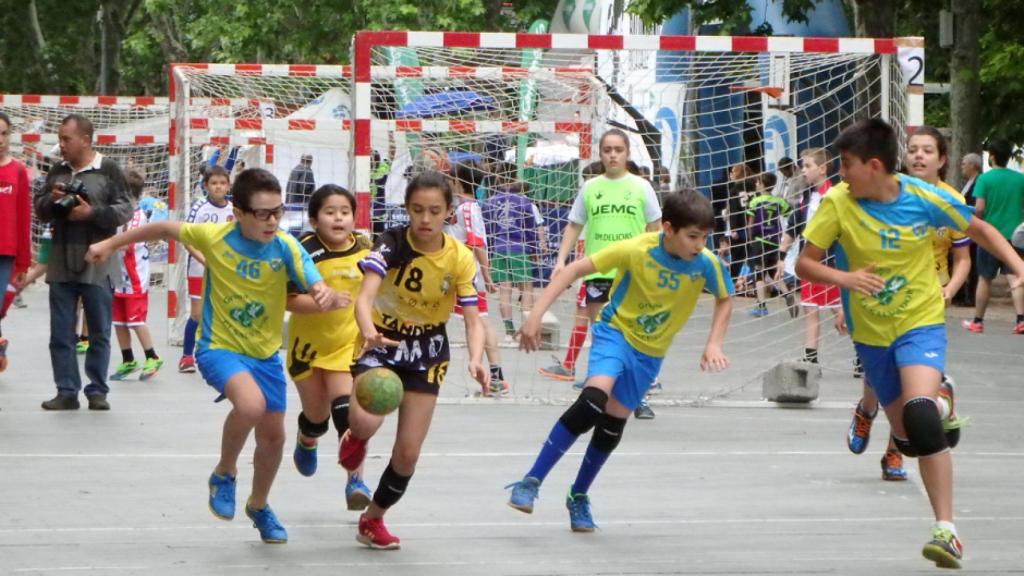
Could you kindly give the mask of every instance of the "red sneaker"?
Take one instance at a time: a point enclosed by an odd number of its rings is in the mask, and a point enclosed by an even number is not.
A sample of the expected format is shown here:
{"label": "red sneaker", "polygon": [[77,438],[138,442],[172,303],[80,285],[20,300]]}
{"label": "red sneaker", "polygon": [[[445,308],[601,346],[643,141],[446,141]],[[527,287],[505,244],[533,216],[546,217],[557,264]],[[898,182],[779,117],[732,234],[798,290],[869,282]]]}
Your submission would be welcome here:
{"label": "red sneaker", "polygon": [[349,472],[356,471],[362,463],[366,456],[367,450],[368,439],[362,439],[355,437],[349,430],[343,437],[339,447],[339,457],[338,462]]}
{"label": "red sneaker", "polygon": [[180,360],[178,365],[178,369],[180,373],[196,373],[196,367],[194,357],[190,356],[183,356]]}
{"label": "red sneaker", "polygon": [[365,514],[360,516],[358,526],[357,541],[366,545],[374,549],[387,550],[395,550],[400,548],[400,539],[389,533],[384,524],[382,518],[368,519]]}
{"label": "red sneaker", "polygon": [[1024,322],[1018,322],[1011,332],[1014,334],[1020,335],[1024,334]]}
{"label": "red sneaker", "polygon": [[962,323],[963,327],[967,329],[969,332],[976,333],[983,333],[984,329],[983,323],[972,321],[974,320],[964,320]]}

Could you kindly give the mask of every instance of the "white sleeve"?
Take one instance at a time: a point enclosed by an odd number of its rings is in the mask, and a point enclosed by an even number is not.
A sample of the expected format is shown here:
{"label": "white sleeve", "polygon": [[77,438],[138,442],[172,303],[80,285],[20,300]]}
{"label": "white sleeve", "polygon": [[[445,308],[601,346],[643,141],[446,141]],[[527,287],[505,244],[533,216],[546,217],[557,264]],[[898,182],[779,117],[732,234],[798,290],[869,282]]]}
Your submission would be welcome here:
{"label": "white sleeve", "polygon": [[484,248],[488,246],[486,234],[486,230],[482,215],[482,210],[479,204],[475,201],[471,203],[470,212],[470,219],[471,233],[482,241]]}
{"label": "white sleeve", "polygon": [[533,213],[535,225],[539,227],[544,225],[544,220],[539,210],[535,204],[531,203],[531,208]]}
{"label": "white sleeve", "polygon": [[660,219],[662,217],[662,213],[658,199],[654,190],[650,183],[646,180],[638,177],[641,182],[644,189],[645,197],[645,218],[646,222],[650,223]]}
{"label": "white sleeve", "polygon": [[582,190],[577,195],[568,216],[568,221],[582,226],[586,224],[587,218],[583,199],[584,195]]}

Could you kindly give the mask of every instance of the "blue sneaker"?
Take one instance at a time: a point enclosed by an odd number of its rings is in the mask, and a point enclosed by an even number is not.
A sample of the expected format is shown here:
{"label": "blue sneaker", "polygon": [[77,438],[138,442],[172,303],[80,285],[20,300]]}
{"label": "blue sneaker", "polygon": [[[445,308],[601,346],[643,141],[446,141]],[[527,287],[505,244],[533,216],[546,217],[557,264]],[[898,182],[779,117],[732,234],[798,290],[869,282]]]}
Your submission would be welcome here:
{"label": "blue sneaker", "polygon": [[763,317],[768,315],[769,313],[766,307],[758,306],[752,309],[747,313],[753,317]]}
{"label": "blue sneaker", "polygon": [[350,474],[345,489],[347,509],[351,511],[361,511],[366,509],[369,505],[372,499],[372,492],[359,476],[358,474]]}
{"label": "blue sneaker", "polygon": [[540,485],[540,481],[536,478],[527,476],[520,481],[507,485],[505,489],[512,488],[512,492],[507,505],[528,514],[533,513],[534,501],[538,498]]}
{"label": "blue sneaker", "polygon": [[287,533],[274,514],[269,505],[264,506],[261,510],[252,510],[247,504],[245,508],[246,515],[253,521],[253,526],[258,529],[262,541],[266,543],[286,543],[288,539]]}
{"label": "blue sneaker", "polygon": [[866,449],[870,440],[870,434],[873,420],[877,414],[877,409],[875,414],[868,414],[863,411],[859,402],[858,402],[853,419],[848,430],[847,440],[849,450],[855,454],[862,454]]}
{"label": "blue sneaker", "polygon": [[310,446],[305,445],[297,437],[295,448],[293,454],[293,460],[297,469],[301,475],[308,477],[313,476],[317,469],[317,444]]}
{"label": "blue sneaker", "polygon": [[566,506],[569,512],[571,530],[574,532],[593,532],[596,527],[591,514],[589,496],[586,494],[580,494],[572,495],[571,490],[566,499]]}
{"label": "blue sneaker", "polygon": [[573,390],[578,391],[582,391],[585,387],[586,384],[585,381],[575,381],[572,386]]}
{"label": "blue sneaker", "polygon": [[232,520],[235,514],[236,484],[236,478],[230,476],[213,473],[209,479],[209,510],[218,518],[224,520]]}

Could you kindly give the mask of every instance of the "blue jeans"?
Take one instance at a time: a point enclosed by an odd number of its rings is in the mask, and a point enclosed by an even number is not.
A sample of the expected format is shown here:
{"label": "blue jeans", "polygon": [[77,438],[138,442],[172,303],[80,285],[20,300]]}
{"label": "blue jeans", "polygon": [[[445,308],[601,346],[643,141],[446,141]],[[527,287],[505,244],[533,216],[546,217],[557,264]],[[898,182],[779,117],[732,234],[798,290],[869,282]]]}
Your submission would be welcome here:
{"label": "blue jeans", "polygon": [[112,317],[112,291],[110,287],[74,282],[50,283],[49,292],[50,316],[51,323],[49,345],[53,372],[58,395],[77,396],[82,387],[76,352],[76,302],[81,299],[89,332],[89,347],[85,361],[85,372],[90,382],[84,389],[86,396],[106,394],[110,391],[106,381],[110,355],[110,336]]}
{"label": "blue jeans", "polygon": [[[8,256],[0,255],[0,300],[2,300],[3,296],[6,291],[8,283],[12,276],[14,261],[14,256]],[[2,336],[2,329],[0,329],[0,336]]]}

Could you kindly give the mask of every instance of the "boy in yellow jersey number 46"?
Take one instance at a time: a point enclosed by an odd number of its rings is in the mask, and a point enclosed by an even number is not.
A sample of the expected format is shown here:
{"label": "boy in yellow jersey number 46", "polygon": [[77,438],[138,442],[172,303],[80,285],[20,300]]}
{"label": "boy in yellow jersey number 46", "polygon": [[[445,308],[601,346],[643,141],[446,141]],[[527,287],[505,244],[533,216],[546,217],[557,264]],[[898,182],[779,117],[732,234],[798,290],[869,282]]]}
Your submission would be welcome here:
{"label": "boy in yellow jersey number 46", "polygon": [[[894,174],[899,150],[894,130],[882,120],[874,119],[859,122],[842,132],[834,144],[841,157],[842,183],[829,191],[803,233],[808,242],[798,258],[797,272],[801,279],[840,286],[849,329],[865,371],[865,375],[887,415],[896,446],[907,456],[919,458],[920,471],[935,517],[931,538],[921,553],[940,567],[959,568],[963,551],[953,523],[952,489],[953,479],[952,459],[941,419],[951,411],[951,404],[937,402],[944,365],[946,343],[943,294],[935,273],[931,230],[944,226],[950,231],[962,231],[1012,269],[1020,282],[1024,263],[996,230],[973,215],[970,208],[944,191],[912,177]],[[819,260],[830,246],[837,252],[837,268],[824,265]]]}
{"label": "boy in yellow jersey number 46", "polygon": [[289,281],[308,292],[323,311],[332,310],[345,304],[340,295],[326,286],[306,251],[290,236],[277,230],[283,211],[280,184],[271,173],[257,168],[241,171],[232,187],[234,222],[215,224],[192,224],[164,221],[137,228],[92,245],[85,258],[92,262],[102,261],[126,244],[175,239],[200,252],[205,258],[203,297],[197,364],[207,383],[230,401],[233,407],[224,424],[220,460],[209,480],[209,508],[216,517],[230,521],[234,516],[238,457],[251,431],[255,430],[256,443],[252,491],[244,510],[266,543],[285,543],[289,537],[266,501],[281,460],[285,437],[286,384],[282,362],[278,355]]}
{"label": "boy in yellow jersey number 46", "polygon": [[521,330],[520,347],[529,352],[540,348],[540,319],[554,301],[574,280],[593,273],[615,270],[609,300],[592,329],[593,344],[589,355],[587,380],[580,395],[554,425],[533,466],[522,479],[508,486],[512,488],[508,506],[531,514],[542,481],[579,436],[594,430],[580,469],[566,499],[572,532],[590,532],[595,529],[587,490],[620,440],[629,415],[640,403],[657,373],[675,334],[685,325],[702,291],[709,291],[716,297],[709,336],[700,363],[702,369],[715,371],[727,368],[728,360],[721,348],[730,314],[733,286],[727,269],[705,245],[708,232],[714,228],[714,214],[709,200],[691,189],[664,196],[661,231],[619,241],[571,264],[548,285]]}

